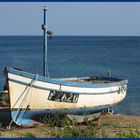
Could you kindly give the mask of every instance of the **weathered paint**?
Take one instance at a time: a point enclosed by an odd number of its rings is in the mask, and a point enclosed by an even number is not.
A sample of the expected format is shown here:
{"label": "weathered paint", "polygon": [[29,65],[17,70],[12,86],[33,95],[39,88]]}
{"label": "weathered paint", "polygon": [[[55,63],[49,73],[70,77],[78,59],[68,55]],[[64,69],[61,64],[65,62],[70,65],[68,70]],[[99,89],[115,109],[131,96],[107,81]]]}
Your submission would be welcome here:
{"label": "weathered paint", "polygon": [[[12,72],[11,74],[9,70],[8,77],[8,78],[10,97],[10,101],[12,113],[16,111],[17,112],[21,114],[21,115],[14,113],[15,117],[14,118],[12,114],[13,119],[16,122],[15,118],[19,118],[18,122],[22,122],[21,118],[26,121],[23,123],[23,125],[27,122],[31,122],[30,117],[31,117],[37,114],[49,114],[50,111],[52,114],[59,113],[64,113],[71,114],[75,113],[80,114],[84,113],[86,111],[94,113],[92,112],[98,112],[109,107],[110,106],[119,102],[125,98],[127,89],[127,84],[126,80],[125,83],[118,80],[115,84],[105,83],[97,86],[97,84],[91,88],[81,86],[81,82],[78,87],[77,87],[71,83],[66,82],[66,83],[61,81],[57,80],[57,82],[53,83],[53,80],[49,79],[50,82],[46,82],[49,78],[44,77],[44,78],[41,82],[40,76],[36,75],[33,76],[33,79],[31,79],[30,73],[26,73],[26,75],[25,76],[25,72],[12,69],[8,69],[13,71]],[[61,99],[59,100],[49,100],[48,98],[51,91],[51,90],[64,92],[68,93],[62,98],[65,99],[67,94],[77,94],[79,99],[75,102],[64,102],[66,101]]]}
{"label": "weathered paint", "polygon": [[83,122],[84,120],[84,118],[88,118],[88,120],[90,120],[95,119],[99,117],[101,113],[100,113],[102,109],[105,109],[109,107],[110,106],[98,106],[100,107],[91,108],[87,108],[71,109],[59,109],[49,110],[51,109],[43,110],[24,110],[24,109],[17,112],[17,109],[13,109],[15,110],[11,111],[11,115],[14,122],[18,125],[27,126],[31,126],[37,124],[41,124],[41,122],[38,122],[37,118],[39,117],[37,116],[52,115],[66,115],[73,121],[79,122]]}
{"label": "weathered paint", "polygon": [[[94,110],[92,110],[90,109],[88,110],[95,114],[79,114],[76,112],[80,112],[80,108],[79,110],[56,110],[52,112],[49,110],[32,110],[28,111],[27,109],[27,111],[23,110],[24,111],[20,111],[19,110],[18,115],[16,110],[11,112],[12,117],[14,122],[19,125],[26,126],[30,126],[38,124],[42,124],[41,123],[40,121],[39,123],[37,119],[38,115],[54,115],[54,112],[58,112],[55,114],[66,114],[70,113],[72,115],[67,115],[70,120],[77,122],[82,122],[92,120],[99,118],[99,117],[101,113],[96,111],[97,110],[99,110],[99,107],[98,109],[94,108]],[[84,108],[82,111],[83,112]],[[19,117],[16,117],[17,116]]]}
{"label": "weathered paint", "polygon": [[74,122],[79,122],[77,123],[88,121],[94,120],[100,117],[101,113],[102,112],[98,112],[98,113],[91,114],[79,115],[67,115],[69,119],[73,121]]}
{"label": "weathered paint", "polygon": [[[11,107],[14,108],[19,108],[22,101],[23,101],[21,109],[22,108],[26,108],[29,104],[31,109],[47,109],[62,108],[60,109],[66,108],[91,107],[102,105],[112,104],[116,103],[120,101],[125,97],[126,93],[126,91],[119,94],[117,92],[110,94],[88,94],[90,95],[83,94],[79,94],[79,98],[77,103],[72,103],[60,102],[48,100],[48,98],[50,91],[48,90],[43,90],[36,88],[32,87],[28,87],[24,85],[9,81],[9,87],[11,95],[12,95],[11,100]],[[25,97],[25,102],[24,100]],[[21,95],[22,93],[22,97]]]}

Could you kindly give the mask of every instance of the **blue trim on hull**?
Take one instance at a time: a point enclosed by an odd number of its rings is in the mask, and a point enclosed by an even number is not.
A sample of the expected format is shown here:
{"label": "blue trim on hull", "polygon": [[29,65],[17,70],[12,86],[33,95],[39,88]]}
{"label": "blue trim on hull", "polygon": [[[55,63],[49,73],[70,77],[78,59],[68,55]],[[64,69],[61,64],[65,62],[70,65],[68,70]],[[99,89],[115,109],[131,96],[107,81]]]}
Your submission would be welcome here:
{"label": "blue trim on hull", "polygon": [[66,114],[75,115],[85,115],[87,112],[87,115],[94,114],[102,111],[103,110],[107,109],[107,108],[111,107],[111,105],[107,105],[105,106],[99,106],[92,108],[82,108],[74,109],[76,108],[72,109],[53,109],[49,110],[51,109],[41,110],[27,110],[23,109],[17,112],[18,109],[15,109],[11,111],[12,118],[17,125],[33,125],[39,123],[41,123],[33,120],[32,119],[42,115],[42,116],[45,115],[58,115],[56,114],[63,115],[68,115]]}
{"label": "blue trim on hull", "polygon": [[[76,87],[87,88],[100,88],[109,87],[118,86],[123,84],[127,84],[128,82],[128,80],[118,79],[119,78],[103,77],[95,77],[99,80],[115,81],[112,83],[105,83],[101,84],[91,83],[74,83],[66,81],[62,81],[58,80],[50,79],[46,77],[40,76],[38,76],[37,80],[43,82],[51,83],[54,84],[68,86]],[[7,71],[10,73],[21,76],[32,79],[35,79],[36,75],[37,74],[33,74],[26,72],[22,71],[11,68],[7,68]],[[81,79],[79,78],[78,78],[76,79]]]}
{"label": "blue trim on hull", "polygon": [[[90,94],[88,95],[92,94],[96,95],[101,94],[112,94],[116,92],[118,92],[118,90],[117,90],[110,92],[94,93],[83,92],[77,93],[79,92],[74,92],[62,90],[53,89],[45,87],[35,86],[33,83],[32,87],[44,90],[48,90],[48,91],[52,90],[62,92],[76,94]],[[9,78],[10,81],[20,84],[27,86],[31,86],[30,85],[24,82],[18,81],[19,80],[14,80]]]}

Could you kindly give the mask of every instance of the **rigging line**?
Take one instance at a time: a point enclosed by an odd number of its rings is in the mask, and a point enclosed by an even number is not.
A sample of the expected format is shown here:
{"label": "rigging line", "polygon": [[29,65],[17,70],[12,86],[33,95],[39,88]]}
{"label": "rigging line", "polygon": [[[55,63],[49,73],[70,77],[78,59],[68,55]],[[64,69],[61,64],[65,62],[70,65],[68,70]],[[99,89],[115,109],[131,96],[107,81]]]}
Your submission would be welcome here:
{"label": "rigging line", "polygon": [[[27,95],[27,94],[29,91],[31,87],[30,85],[28,89],[28,90],[25,95],[16,113],[13,118],[14,118],[15,118],[15,121],[18,117],[20,108],[22,107],[23,103],[24,100]],[[12,120],[8,126],[8,129],[10,129],[12,124],[14,120],[14,119],[12,119]],[[14,107],[13,107],[11,110],[12,111]],[[17,104],[13,105],[15,106]],[[27,106],[28,106],[28,105],[27,104]]]}
{"label": "rigging line", "polygon": [[[22,94],[23,95],[25,91],[28,89],[28,90],[25,95],[17,111],[13,118],[15,118],[15,121],[17,118],[18,117],[19,111],[21,108],[23,104],[23,102],[26,97],[28,92],[29,92],[33,84],[37,80],[38,77],[38,74],[36,74],[35,79],[32,79],[32,81],[30,82],[29,86],[28,85]],[[9,131],[14,120],[14,119],[12,119],[7,128]],[[22,96],[20,96],[20,98],[19,97],[15,104],[14,104],[14,107],[11,109],[11,112],[14,109],[15,105],[18,103],[19,100]],[[27,106],[25,110],[26,110],[29,104]],[[30,99],[31,99],[31,96],[30,96]],[[29,87],[29,88],[28,87]],[[26,101],[26,100],[25,100]],[[25,113],[25,112],[24,112]]]}
{"label": "rigging line", "polygon": [[[27,110],[30,106],[30,102],[32,97],[32,89],[31,91],[30,90],[32,86],[33,86],[33,84],[37,79],[38,78],[38,74],[37,74],[34,81],[33,82],[32,84],[31,82],[30,87],[27,93],[29,92],[30,91],[30,93],[31,93],[29,99],[28,100],[28,104],[25,98],[24,98],[26,103],[27,103],[27,107],[25,109],[23,114],[23,118],[18,122],[20,123],[22,121]],[[27,95],[27,94],[26,93],[26,95]]]}
{"label": "rigging line", "polygon": [[[26,98],[27,94],[30,90],[34,82],[37,80],[38,74],[37,74],[34,80],[33,78],[32,80],[29,85],[29,87],[28,85],[25,91],[24,89],[24,93],[27,89],[27,91],[21,103],[22,104],[24,99]],[[21,97],[20,95],[20,97],[16,102],[13,108],[11,109],[13,109],[18,102]],[[23,92],[22,96],[24,94]],[[25,101],[26,101],[26,100],[25,99]]]}
{"label": "rigging line", "polygon": [[38,77],[38,75],[37,73],[34,80],[34,77],[29,84],[30,85],[27,85],[23,92],[19,97],[13,106],[13,107],[12,110],[18,102],[21,97],[23,96],[27,89],[31,87],[31,85],[38,79],[36,77]]}

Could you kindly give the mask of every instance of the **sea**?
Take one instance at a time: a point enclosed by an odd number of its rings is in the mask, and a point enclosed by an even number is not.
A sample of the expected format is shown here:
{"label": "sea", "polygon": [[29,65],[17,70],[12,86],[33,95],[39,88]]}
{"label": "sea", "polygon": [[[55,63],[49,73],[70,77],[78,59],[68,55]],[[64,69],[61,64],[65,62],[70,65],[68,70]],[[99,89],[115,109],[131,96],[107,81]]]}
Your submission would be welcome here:
{"label": "sea", "polygon": [[[128,79],[128,92],[126,98],[122,102],[115,105],[113,107],[115,113],[131,115],[140,115],[140,36],[53,36],[52,40],[48,38],[48,65],[49,75],[51,78],[68,77],[96,76],[106,76],[108,72],[111,72],[111,76],[120,78],[124,79]],[[3,74],[4,67],[16,67],[32,73],[37,73],[43,75],[43,36],[0,36],[0,90],[2,90],[5,83],[5,78]]]}

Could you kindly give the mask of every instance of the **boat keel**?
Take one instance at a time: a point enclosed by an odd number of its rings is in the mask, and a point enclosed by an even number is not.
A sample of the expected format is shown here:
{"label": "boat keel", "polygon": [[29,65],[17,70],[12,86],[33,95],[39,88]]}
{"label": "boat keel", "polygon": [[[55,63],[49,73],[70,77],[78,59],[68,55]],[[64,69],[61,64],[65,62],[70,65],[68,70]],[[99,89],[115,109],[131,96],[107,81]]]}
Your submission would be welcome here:
{"label": "boat keel", "polygon": [[74,122],[80,123],[89,121],[94,120],[99,118],[101,114],[101,112],[100,112],[93,114],[79,115],[67,115],[70,120]]}

